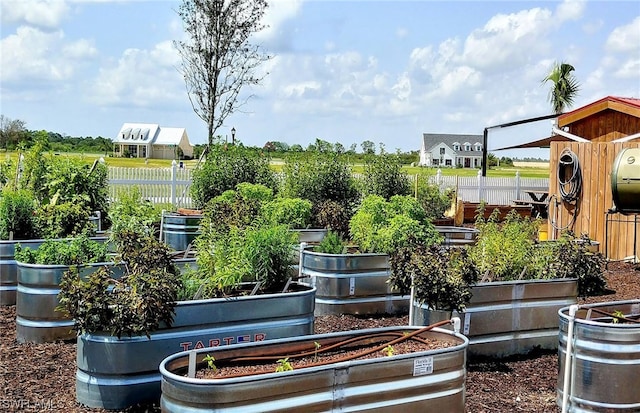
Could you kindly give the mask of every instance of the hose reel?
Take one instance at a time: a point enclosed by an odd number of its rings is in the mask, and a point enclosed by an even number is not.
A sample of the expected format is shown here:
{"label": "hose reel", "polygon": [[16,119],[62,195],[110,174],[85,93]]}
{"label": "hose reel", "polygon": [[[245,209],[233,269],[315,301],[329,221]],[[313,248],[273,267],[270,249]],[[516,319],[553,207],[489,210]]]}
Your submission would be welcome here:
{"label": "hose reel", "polygon": [[560,202],[555,194],[551,196],[556,202],[549,202],[549,206],[553,205],[556,209],[555,214],[548,213],[553,217],[551,224],[554,229],[562,231],[571,227],[574,223],[578,212],[579,200],[582,188],[582,176],[579,159],[576,154],[566,147],[560,155],[557,170],[557,174],[558,190],[560,194],[560,199],[563,203],[568,205],[567,209],[574,209],[571,218],[568,224],[561,227],[557,225],[557,212]]}

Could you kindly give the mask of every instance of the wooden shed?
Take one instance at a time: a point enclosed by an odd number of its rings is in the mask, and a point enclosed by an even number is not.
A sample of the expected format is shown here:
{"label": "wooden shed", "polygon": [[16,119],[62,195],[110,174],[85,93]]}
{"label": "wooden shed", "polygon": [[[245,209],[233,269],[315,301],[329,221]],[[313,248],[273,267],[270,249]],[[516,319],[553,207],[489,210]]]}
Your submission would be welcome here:
{"label": "wooden shed", "polygon": [[[577,235],[585,234],[600,243],[600,249],[611,261],[632,258],[637,259],[639,253],[638,215],[625,215],[610,211],[614,207],[611,180],[616,156],[625,148],[640,148],[640,99],[613,97],[609,96],[585,106],[558,116],[556,134],[548,139],[550,148],[550,168],[548,233],[551,239],[557,238],[564,229],[571,230]],[[577,194],[572,194],[578,179],[581,187]]]}

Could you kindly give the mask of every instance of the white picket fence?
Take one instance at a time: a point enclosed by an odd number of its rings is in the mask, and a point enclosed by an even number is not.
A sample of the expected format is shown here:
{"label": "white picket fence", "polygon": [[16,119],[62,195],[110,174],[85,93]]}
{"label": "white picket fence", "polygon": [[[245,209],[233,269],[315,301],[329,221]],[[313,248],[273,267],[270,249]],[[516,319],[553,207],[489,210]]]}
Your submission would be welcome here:
{"label": "white picket fence", "polygon": [[[193,207],[188,188],[191,182],[192,170],[174,165],[169,168],[141,168],[109,167],[109,195],[112,200],[117,199],[119,189],[139,186],[143,198],[155,204],[164,204],[187,208]],[[517,171],[512,178],[483,177],[479,170],[476,177],[444,176],[439,169],[436,174],[429,177],[429,182],[437,185],[443,190],[450,188],[457,188],[458,198],[467,202],[479,202],[483,200],[492,205],[510,205],[514,199],[526,199],[524,192],[528,190],[548,190],[549,184],[549,178],[522,178]],[[410,175],[411,182],[415,182],[416,176]]]}

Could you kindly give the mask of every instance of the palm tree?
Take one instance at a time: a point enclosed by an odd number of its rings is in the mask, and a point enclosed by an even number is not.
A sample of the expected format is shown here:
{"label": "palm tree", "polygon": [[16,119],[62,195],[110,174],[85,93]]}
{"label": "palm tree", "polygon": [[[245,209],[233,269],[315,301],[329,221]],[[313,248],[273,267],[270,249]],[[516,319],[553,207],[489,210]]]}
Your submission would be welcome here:
{"label": "palm tree", "polygon": [[554,66],[548,76],[544,78],[542,82],[543,84],[549,81],[553,82],[553,87],[549,93],[549,101],[552,105],[555,114],[560,114],[564,112],[564,109],[572,105],[575,97],[580,88],[579,82],[572,73],[575,69],[572,65],[565,63],[555,63]]}

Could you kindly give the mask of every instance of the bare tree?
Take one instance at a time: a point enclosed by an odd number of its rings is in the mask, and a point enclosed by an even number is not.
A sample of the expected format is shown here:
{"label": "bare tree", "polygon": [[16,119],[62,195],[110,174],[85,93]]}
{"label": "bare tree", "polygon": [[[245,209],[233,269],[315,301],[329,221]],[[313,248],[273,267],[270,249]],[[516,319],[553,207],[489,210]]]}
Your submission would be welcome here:
{"label": "bare tree", "polygon": [[184,77],[189,98],[195,113],[207,124],[209,146],[213,143],[215,131],[222,126],[226,118],[238,108],[246,103],[250,96],[239,102],[239,93],[244,85],[258,85],[264,77],[256,73],[260,64],[270,59],[269,55],[263,52],[261,47],[250,42],[252,36],[266,27],[260,22],[268,5],[266,0],[183,0],[177,12],[183,22],[184,28],[189,37],[187,41],[174,41],[182,60],[180,71]]}

